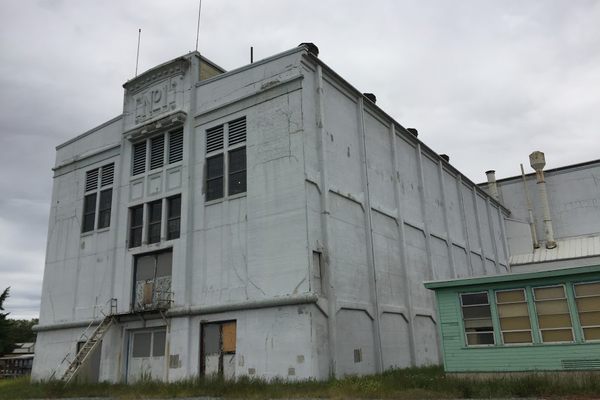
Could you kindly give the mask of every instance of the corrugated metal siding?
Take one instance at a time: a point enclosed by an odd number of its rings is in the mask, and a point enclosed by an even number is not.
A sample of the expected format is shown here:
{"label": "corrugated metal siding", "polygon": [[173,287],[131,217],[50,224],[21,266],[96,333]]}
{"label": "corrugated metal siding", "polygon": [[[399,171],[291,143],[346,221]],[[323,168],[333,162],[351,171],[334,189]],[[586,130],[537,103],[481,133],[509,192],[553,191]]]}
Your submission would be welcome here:
{"label": "corrugated metal siding", "polygon": [[600,256],[600,236],[590,236],[588,237],[579,237],[557,240],[557,247],[553,249],[548,249],[541,247],[532,253],[512,255],[510,258],[511,265],[517,265],[522,264],[543,262],[595,256]]}

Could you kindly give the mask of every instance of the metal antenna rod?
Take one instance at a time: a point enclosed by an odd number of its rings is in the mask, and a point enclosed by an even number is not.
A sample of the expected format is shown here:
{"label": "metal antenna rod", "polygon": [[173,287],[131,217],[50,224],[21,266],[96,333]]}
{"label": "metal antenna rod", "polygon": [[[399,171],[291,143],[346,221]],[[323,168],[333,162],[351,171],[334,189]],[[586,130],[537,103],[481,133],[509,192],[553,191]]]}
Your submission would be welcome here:
{"label": "metal antenna rod", "polygon": [[139,59],[140,41],[141,37],[141,28],[139,28],[138,37],[137,53],[136,60],[136,64],[135,75],[137,78]]}
{"label": "metal antenna rod", "polygon": [[202,0],[199,0],[199,9],[198,13],[197,30],[196,43],[195,50],[198,51],[198,46],[199,36],[200,26],[201,8]]}

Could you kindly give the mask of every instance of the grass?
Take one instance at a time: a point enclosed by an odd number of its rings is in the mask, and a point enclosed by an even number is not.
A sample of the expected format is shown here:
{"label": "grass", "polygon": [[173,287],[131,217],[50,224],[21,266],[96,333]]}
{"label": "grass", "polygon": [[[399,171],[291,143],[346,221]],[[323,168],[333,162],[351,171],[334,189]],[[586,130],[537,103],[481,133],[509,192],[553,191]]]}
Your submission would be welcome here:
{"label": "grass", "polygon": [[107,397],[125,399],[213,396],[231,398],[273,399],[278,398],[331,398],[335,399],[356,398],[434,399],[455,398],[487,398],[520,397],[568,398],[589,399],[600,397],[600,377],[596,374],[580,374],[576,376],[552,374],[534,374],[518,377],[500,376],[482,379],[446,376],[441,367],[425,367],[393,370],[379,375],[360,377],[356,376],[322,382],[313,381],[289,382],[278,380],[267,382],[261,380],[242,378],[234,382],[226,382],[220,379],[193,379],[166,384],[154,381],[146,381],[131,385],[102,383],[96,384],[73,384],[65,386],[57,382],[30,383],[26,378],[0,381],[0,399],[62,398],[67,397]]}

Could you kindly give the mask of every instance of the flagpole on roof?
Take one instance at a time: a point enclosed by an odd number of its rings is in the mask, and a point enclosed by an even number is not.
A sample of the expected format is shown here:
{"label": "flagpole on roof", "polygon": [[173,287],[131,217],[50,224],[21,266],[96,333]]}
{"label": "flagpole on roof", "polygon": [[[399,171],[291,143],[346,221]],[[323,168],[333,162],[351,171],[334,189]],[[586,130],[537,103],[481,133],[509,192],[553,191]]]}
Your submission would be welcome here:
{"label": "flagpole on roof", "polygon": [[201,10],[201,6],[202,0],[199,0],[199,8],[198,15],[197,28],[196,43],[195,50],[198,51],[198,44],[199,38],[200,24]]}

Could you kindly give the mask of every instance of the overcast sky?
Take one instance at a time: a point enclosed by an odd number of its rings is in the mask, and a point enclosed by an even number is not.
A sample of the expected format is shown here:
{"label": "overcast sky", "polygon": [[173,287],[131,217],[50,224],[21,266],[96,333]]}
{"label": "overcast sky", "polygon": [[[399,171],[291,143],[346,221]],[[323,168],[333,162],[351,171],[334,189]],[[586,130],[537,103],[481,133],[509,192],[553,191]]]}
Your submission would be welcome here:
{"label": "overcast sky", "polygon": [[[573,0],[509,1],[432,1],[357,1],[203,0],[199,51],[227,70],[249,63],[249,46],[254,46],[255,59],[265,58],[311,40],[320,48],[320,58],[359,90],[377,94],[377,104],[405,127],[417,127],[421,139],[437,152],[449,154],[451,163],[477,183],[486,179],[483,170],[495,169],[499,178],[518,174],[520,162],[528,166],[528,154],[535,149],[545,151],[549,168],[600,158],[598,132],[600,125],[600,1]],[[142,28],[140,72],[194,49],[198,0],[163,1],[0,0],[0,222],[0,290],[9,285],[12,291],[6,307],[13,318],[30,318],[38,315],[42,281],[55,146],[121,113],[124,82],[134,76],[138,28]]]}

